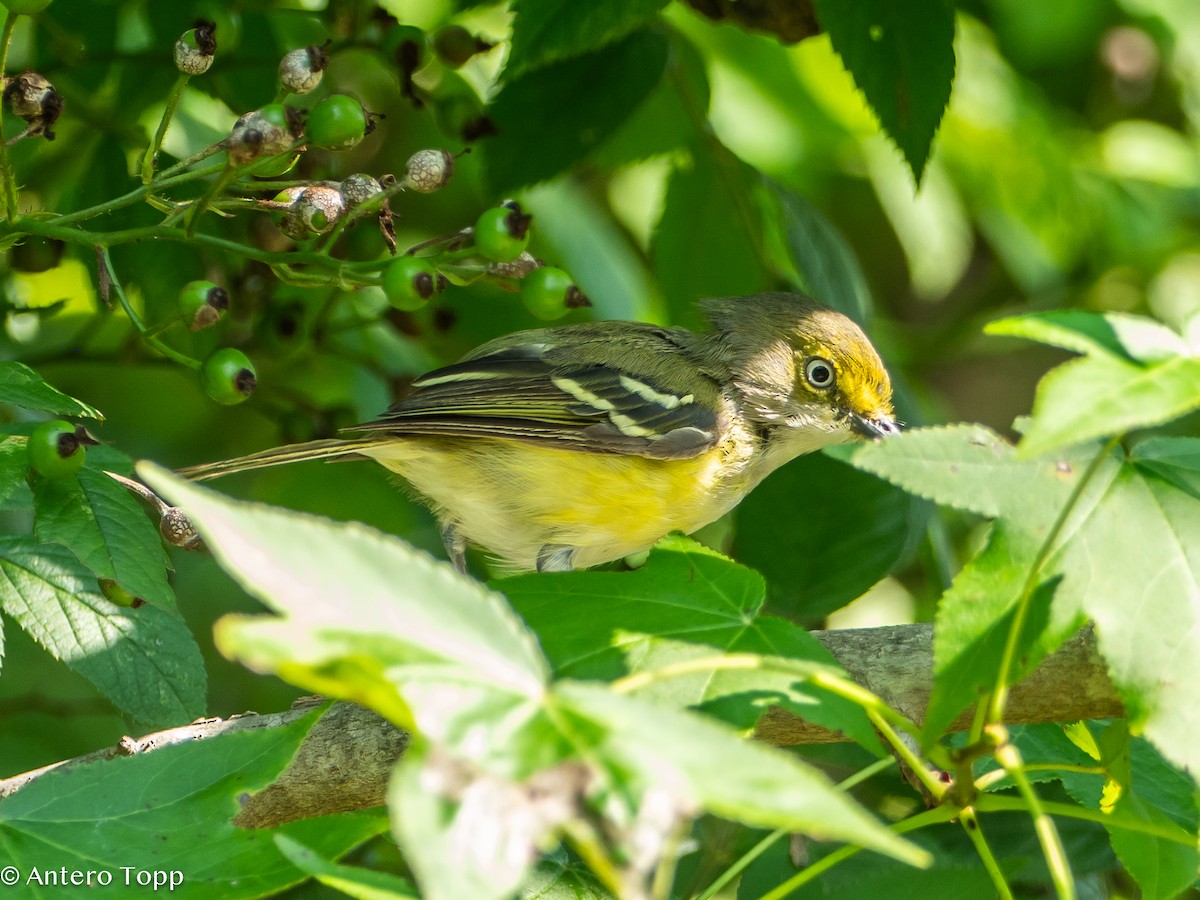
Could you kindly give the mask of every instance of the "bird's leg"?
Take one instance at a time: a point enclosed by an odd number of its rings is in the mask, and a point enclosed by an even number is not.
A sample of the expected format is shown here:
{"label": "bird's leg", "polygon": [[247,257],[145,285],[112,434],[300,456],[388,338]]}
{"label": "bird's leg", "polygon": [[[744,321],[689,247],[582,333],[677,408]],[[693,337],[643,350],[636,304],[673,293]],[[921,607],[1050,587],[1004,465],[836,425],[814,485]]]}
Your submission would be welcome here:
{"label": "bird's leg", "polygon": [[563,545],[553,544],[542,545],[536,558],[536,567],[538,572],[561,572],[572,571],[574,567],[574,560],[575,548]]}
{"label": "bird's leg", "polygon": [[467,542],[453,521],[445,521],[440,523],[440,532],[444,547],[449,558],[456,570],[465,575],[467,574],[467,567],[465,555]]}

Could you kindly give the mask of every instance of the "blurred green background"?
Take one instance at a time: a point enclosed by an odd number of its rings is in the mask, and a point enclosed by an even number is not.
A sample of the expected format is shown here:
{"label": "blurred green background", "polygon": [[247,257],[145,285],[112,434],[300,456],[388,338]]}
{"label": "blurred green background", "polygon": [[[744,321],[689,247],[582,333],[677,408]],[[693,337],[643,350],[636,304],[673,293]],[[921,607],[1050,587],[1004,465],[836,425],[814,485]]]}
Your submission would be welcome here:
{"label": "blurred green background", "polygon": [[[564,319],[631,318],[696,325],[696,297],[799,287],[864,319],[897,381],[899,414],[909,425],[974,420],[1011,435],[1014,419],[1029,410],[1036,381],[1062,354],[980,334],[984,322],[1014,312],[1070,307],[1148,313],[1178,328],[1200,309],[1200,7],[1194,0],[973,0],[957,4],[953,93],[919,189],[824,35],[789,45],[670,3],[647,33],[667,49],[662,77],[592,140],[585,158],[544,182],[513,191],[493,189],[501,153],[552,156],[564,110],[524,105],[510,116],[514,126],[458,157],[453,181],[435,195],[403,194],[394,202],[400,247],[469,226],[483,209],[514,193],[534,215],[533,254],[568,270],[595,304]],[[239,255],[182,243],[122,244],[111,253],[120,278],[150,323],[173,318],[178,287],[207,277],[229,288],[234,307],[220,327],[196,334],[175,327],[163,339],[195,357],[218,345],[240,346],[255,360],[261,388],[251,401],[234,409],[213,404],[190,373],[146,351],[122,314],[106,310],[97,297],[94,254],[74,245],[49,269],[44,241],[9,249],[0,279],[4,319],[0,358],[24,360],[54,385],[105,412],[97,436],[132,456],[178,467],[320,436],[378,414],[413,376],[499,333],[541,325],[513,295],[487,283],[452,287],[432,307],[414,314],[392,312],[378,289],[291,287]],[[38,68],[68,101],[55,142],[24,140],[8,152],[21,187],[21,209],[76,210],[127,192],[175,76],[169,47],[199,14],[218,20],[218,57],[209,74],[191,80],[164,148],[164,165],[222,138],[237,116],[274,98],[277,59],[293,47],[334,38],[333,62],[320,88],[297,106],[340,90],[384,116],[374,134],[345,154],[308,151],[292,177],[340,179],[353,172],[396,173],[419,148],[466,149],[461,126],[499,93],[512,16],[503,4],[381,1],[383,12],[429,31],[457,22],[498,45],[457,70],[432,59],[415,73],[422,109],[405,98],[395,64],[380,48],[391,25],[370,2],[179,2],[58,0],[35,22],[21,20],[8,69]],[[787,466],[707,536],[768,576],[776,610],[815,625],[891,572],[858,618],[841,613],[834,623],[926,619],[947,579],[978,539],[972,522],[937,513],[828,457]],[[0,687],[0,776],[109,745],[129,728],[81,681],[9,627]],[[220,490],[341,519],[357,518],[441,554],[433,520],[376,466],[307,464],[223,481]],[[211,649],[211,623],[221,614],[257,607],[204,555],[174,553],[179,606],[208,656],[212,715],[283,709],[295,691],[222,661]],[[271,251],[289,246],[264,213],[206,218],[200,230]],[[358,260],[383,257],[383,239],[365,222],[348,233],[336,253]],[[156,223],[161,213],[137,205],[87,223],[105,231]],[[578,103],[599,108],[621,85],[598,82]],[[28,530],[27,512],[0,510],[0,530]]]}

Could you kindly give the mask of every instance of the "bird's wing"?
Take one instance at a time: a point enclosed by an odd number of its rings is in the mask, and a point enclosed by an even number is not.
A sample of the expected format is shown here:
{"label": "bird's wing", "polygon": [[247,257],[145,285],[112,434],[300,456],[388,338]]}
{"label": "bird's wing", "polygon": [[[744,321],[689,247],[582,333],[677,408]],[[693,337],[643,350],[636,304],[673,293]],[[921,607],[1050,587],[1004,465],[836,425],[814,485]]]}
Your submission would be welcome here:
{"label": "bird's wing", "polygon": [[714,446],[718,438],[717,385],[684,356],[673,340],[674,332],[649,326],[628,335],[617,365],[604,361],[614,350],[597,322],[566,346],[555,339],[555,330],[528,333],[546,340],[525,339],[514,344],[488,345],[462,362],[429,372],[413,381],[413,391],[376,420],[348,430],[353,432],[432,435],[459,438],[498,437],[584,451],[668,459],[693,457]]}

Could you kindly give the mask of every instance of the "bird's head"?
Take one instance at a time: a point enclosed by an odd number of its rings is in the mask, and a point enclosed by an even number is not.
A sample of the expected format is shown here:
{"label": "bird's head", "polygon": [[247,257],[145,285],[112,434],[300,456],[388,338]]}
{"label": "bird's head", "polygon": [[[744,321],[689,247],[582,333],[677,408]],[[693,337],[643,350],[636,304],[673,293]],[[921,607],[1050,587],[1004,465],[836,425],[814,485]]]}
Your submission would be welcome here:
{"label": "bird's head", "polygon": [[798,294],[766,293],[748,297],[708,300],[703,309],[715,326],[733,387],[739,394],[745,415],[771,432],[788,431],[800,452],[861,437],[876,438],[898,433],[899,427],[893,415],[891,381],[878,354],[860,327],[847,317]]}

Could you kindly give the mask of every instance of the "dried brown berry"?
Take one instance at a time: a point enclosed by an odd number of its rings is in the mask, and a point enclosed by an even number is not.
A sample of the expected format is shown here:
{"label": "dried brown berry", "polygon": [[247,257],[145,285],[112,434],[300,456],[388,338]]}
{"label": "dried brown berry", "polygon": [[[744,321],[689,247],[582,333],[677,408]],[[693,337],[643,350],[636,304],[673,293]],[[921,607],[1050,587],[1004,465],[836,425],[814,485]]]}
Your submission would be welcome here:
{"label": "dried brown berry", "polygon": [[26,71],[6,81],[2,97],[13,113],[26,121],[30,125],[25,132],[29,135],[44,135],[49,141],[55,138],[52,127],[62,113],[65,101],[48,80],[33,70]]}
{"label": "dried brown berry", "polygon": [[404,187],[423,193],[433,192],[443,187],[449,182],[454,170],[454,156],[445,150],[437,149],[423,149],[413,154],[407,161],[404,182]]}
{"label": "dried brown berry", "polygon": [[196,21],[194,28],[182,34],[174,45],[174,60],[178,71],[188,75],[199,75],[207,71],[211,65],[217,48],[215,36],[216,26],[212,21],[201,19]]}
{"label": "dried brown berry", "polygon": [[200,536],[184,511],[178,507],[168,507],[162,513],[160,518],[159,529],[163,537],[173,546],[188,550],[195,550],[200,548],[201,544]]}
{"label": "dried brown berry", "polygon": [[360,172],[349,176],[342,181],[340,188],[345,201],[348,206],[353,207],[365,202],[381,192],[383,188],[380,182],[372,176]]}
{"label": "dried brown berry", "polygon": [[308,93],[319,85],[330,59],[324,45],[311,45],[307,47],[293,50],[284,55],[279,65],[279,77],[283,86],[293,93],[300,94]]}

